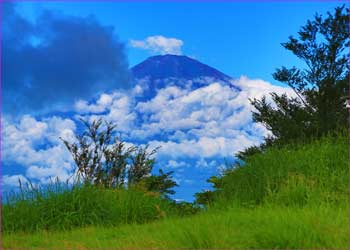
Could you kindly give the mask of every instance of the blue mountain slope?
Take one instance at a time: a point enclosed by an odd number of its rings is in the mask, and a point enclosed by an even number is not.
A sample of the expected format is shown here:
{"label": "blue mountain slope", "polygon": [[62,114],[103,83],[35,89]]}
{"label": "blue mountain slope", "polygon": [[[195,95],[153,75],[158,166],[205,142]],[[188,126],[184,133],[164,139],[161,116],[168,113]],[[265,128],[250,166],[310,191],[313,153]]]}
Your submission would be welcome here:
{"label": "blue mountain slope", "polygon": [[154,79],[161,79],[173,77],[176,78],[189,79],[193,79],[201,77],[212,77],[218,80],[226,81],[232,78],[223,73],[211,67],[200,62],[190,58],[186,56],[168,55],[164,55],[162,56],[154,56],[149,58],[137,65],[132,68],[132,73],[134,77],[139,79],[147,77],[150,77]]}
{"label": "blue mountain slope", "polygon": [[230,83],[231,77],[207,65],[186,56],[170,55],[160,55],[151,57],[142,62],[131,69],[131,73],[135,84],[142,82],[142,87],[146,89],[143,98],[147,99],[152,97],[156,94],[157,90],[169,86],[178,86],[176,87],[195,89],[202,87],[214,82],[219,82],[222,84],[230,86],[238,91],[240,91],[239,87],[234,86]]}

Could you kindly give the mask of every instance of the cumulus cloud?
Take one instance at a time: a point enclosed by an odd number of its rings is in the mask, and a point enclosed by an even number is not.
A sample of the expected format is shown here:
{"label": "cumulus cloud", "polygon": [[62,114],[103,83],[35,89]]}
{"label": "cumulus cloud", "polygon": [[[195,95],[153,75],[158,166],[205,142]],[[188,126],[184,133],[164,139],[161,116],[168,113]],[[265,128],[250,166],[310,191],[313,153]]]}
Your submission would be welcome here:
{"label": "cumulus cloud", "polygon": [[2,185],[10,187],[18,187],[19,183],[20,180],[22,184],[27,182],[27,178],[22,175],[14,175],[8,176],[10,175],[4,175],[2,178]]}
{"label": "cumulus cloud", "polygon": [[195,158],[201,157],[206,158],[219,157],[223,157],[232,156],[236,152],[253,145],[259,143],[258,138],[255,140],[245,135],[241,135],[233,138],[217,137],[216,138],[202,137],[198,139],[189,140],[185,140],[180,142],[166,141],[151,141],[150,144],[151,147],[160,147],[158,152],[158,156],[162,158],[171,156],[173,159],[186,157]]}
{"label": "cumulus cloud", "polygon": [[76,117],[82,118],[91,122],[94,120],[101,118],[110,122],[113,122],[117,127],[118,131],[127,133],[134,129],[136,121],[137,115],[135,112],[135,108],[134,99],[132,95],[133,91],[132,89],[130,92],[115,92],[111,94],[101,94],[95,103],[93,102],[88,103],[88,102],[84,100],[80,100],[75,103],[75,110],[79,115]]}
{"label": "cumulus cloud", "polygon": [[148,51],[152,54],[163,54],[161,55],[168,54],[181,55],[182,53],[182,47],[184,43],[183,41],[175,38],[169,38],[159,35],[155,36],[150,36],[143,40],[130,40],[130,46],[136,48],[143,49]]}
{"label": "cumulus cloud", "polygon": [[284,93],[288,95],[288,96],[292,96],[295,97],[296,95],[292,89],[288,87],[277,86],[263,80],[259,79],[250,79],[246,76],[241,76],[240,78],[232,81],[232,84],[239,86],[242,90],[241,94],[238,100],[236,101],[242,101],[249,102],[248,98],[261,98],[262,96],[266,96],[267,100],[271,100],[270,95],[268,95],[272,92],[275,92],[280,95]]}
{"label": "cumulus cloud", "polygon": [[[195,90],[185,90],[173,86],[160,90],[155,98],[147,102],[137,103],[136,110],[145,115],[145,121],[142,125],[141,130],[148,132],[149,137],[163,131],[175,133],[170,136],[175,139],[182,139],[191,135],[198,137],[208,136],[212,137],[219,136],[228,136],[233,133],[231,129],[239,129],[243,126],[251,122],[251,115],[248,101],[238,102],[236,99],[240,97],[240,93],[226,85],[222,85],[218,83],[208,83],[208,85]],[[187,135],[184,135],[184,130]]]}
{"label": "cumulus cloud", "polygon": [[285,93],[290,96],[294,96],[293,92],[290,88],[275,86],[265,81],[258,79],[251,79],[244,76],[236,80],[232,81],[232,85],[238,87],[242,90],[237,92],[237,88],[220,83],[213,82],[209,82],[204,86],[195,90],[179,88],[175,86],[167,87],[158,91],[157,95],[152,99],[146,102],[139,102],[136,107],[136,111],[143,114],[144,120],[139,129],[133,131],[134,135],[141,136],[148,138],[166,137],[166,140],[152,140],[150,144],[156,147],[161,146],[159,154],[162,157],[170,156],[174,158],[180,158],[185,155],[191,157],[202,157],[206,158],[215,157],[226,157],[231,156],[247,147],[261,143],[264,136],[267,136],[269,132],[260,124],[253,123],[251,113],[254,107],[249,103],[249,98],[260,98],[264,95],[269,96],[269,93],[276,92],[279,94]]}
{"label": "cumulus cloud", "polygon": [[221,167],[223,165],[217,164],[219,163],[215,160],[208,161],[203,159],[204,158],[200,158],[200,159],[196,161],[195,167],[200,168],[210,168],[219,167],[217,166]]}
{"label": "cumulus cloud", "polygon": [[[72,120],[55,117],[46,118],[40,121],[28,115],[24,115],[18,122],[10,122],[6,120],[3,121],[3,132],[2,130],[3,142],[2,156],[4,162],[21,166],[25,169],[26,176],[30,178],[44,183],[48,182],[50,177],[59,177],[62,181],[68,178],[74,167],[71,157],[63,144],[59,139],[59,137],[70,140],[74,138],[75,124]],[[13,180],[14,176],[7,176],[5,180],[9,183]]]}
{"label": "cumulus cloud", "polygon": [[[178,87],[171,84],[157,92],[156,96],[148,101],[136,101],[134,91],[122,94],[118,92],[110,95],[103,95],[94,103],[77,105],[77,111],[97,113],[88,115],[92,120],[101,117],[117,123],[119,129],[132,139],[137,140],[150,141],[154,147],[161,146],[160,155],[168,155],[172,157],[180,157],[184,155],[197,157],[201,156],[208,157],[218,156],[225,157],[252,145],[258,144],[262,141],[263,137],[268,135],[268,131],[260,124],[253,123],[251,113],[253,109],[248,98],[259,98],[272,92],[283,93],[294,95],[291,89],[274,85],[259,79],[250,79],[243,76],[236,80],[232,81],[231,85],[217,82],[208,81],[204,86],[196,89]],[[104,114],[97,114],[103,110]],[[139,91],[143,89],[138,85]],[[242,90],[237,92],[237,87]]]}
{"label": "cumulus cloud", "polygon": [[167,168],[173,168],[171,169],[180,168],[187,167],[188,165],[189,164],[184,161],[179,161],[179,162],[172,159],[171,160],[170,159],[166,165]]}
{"label": "cumulus cloud", "polygon": [[3,4],[3,16],[2,20],[3,30],[3,55],[3,91],[7,93],[3,97],[4,112],[8,114],[40,113],[56,109],[66,108],[68,104],[72,104],[76,99],[91,99],[95,94],[111,91],[117,88],[127,88],[129,83],[129,75],[128,64],[124,49],[124,44],[120,42],[114,31],[114,28],[101,25],[93,16],[83,17],[73,17],[50,11],[43,11],[32,23],[17,13],[14,4],[9,2]]}
{"label": "cumulus cloud", "polygon": [[90,113],[101,113],[105,112],[107,108],[111,105],[113,100],[113,96],[108,94],[101,94],[99,98],[96,102],[95,104],[90,104],[85,100],[81,99],[76,102],[74,106],[76,111],[81,114]]}

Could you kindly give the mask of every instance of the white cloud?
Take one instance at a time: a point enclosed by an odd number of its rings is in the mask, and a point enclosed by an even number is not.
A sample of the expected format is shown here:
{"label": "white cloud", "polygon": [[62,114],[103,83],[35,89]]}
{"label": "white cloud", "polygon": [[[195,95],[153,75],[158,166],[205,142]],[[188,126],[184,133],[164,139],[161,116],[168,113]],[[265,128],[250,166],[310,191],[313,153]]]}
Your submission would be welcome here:
{"label": "white cloud", "polygon": [[171,168],[175,169],[176,168],[181,168],[186,167],[189,165],[184,161],[179,161],[179,162],[172,159],[171,160],[170,159],[166,165],[167,168]]}
{"label": "white cloud", "polygon": [[253,145],[259,144],[264,136],[267,136],[269,132],[260,124],[253,123],[251,113],[254,107],[249,103],[249,98],[260,98],[264,95],[269,95],[270,92],[285,93],[290,96],[294,95],[291,89],[274,85],[262,80],[251,80],[244,76],[239,79],[231,83],[243,90],[238,92],[236,89],[222,83],[208,82],[206,86],[194,90],[186,89],[181,89],[175,86],[167,87],[158,91],[157,95],[151,100],[147,102],[137,103],[136,110],[144,115],[144,121],[140,128],[134,131],[134,135],[143,136],[144,138],[167,134],[168,136],[163,140],[154,140],[150,143],[155,146],[161,146],[159,153],[162,157],[166,155],[176,158],[185,156],[194,157],[211,157],[218,156],[222,157],[233,156],[236,152]]}
{"label": "white cloud", "polygon": [[111,104],[113,100],[113,95],[103,94],[101,94],[99,98],[96,102],[96,104],[88,104],[88,102],[84,100],[78,100],[75,104],[74,106],[76,111],[80,113],[80,114],[89,113],[101,113],[105,111]]}
{"label": "white cloud", "polygon": [[218,83],[213,83],[193,91],[188,89],[186,90],[173,86],[159,90],[158,94],[151,100],[147,102],[138,103],[136,107],[137,111],[144,114],[148,114],[148,120],[142,125],[141,129],[148,132],[150,136],[161,131],[176,132],[183,130],[200,129],[210,125],[210,122],[221,122],[230,113],[232,113],[234,107],[230,107],[227,105],[229,100],[233,99],[237,96],[237,92],[228,86],[224,86]]}
{"label": "white cloud", "polygon": [[[74,165],[69,153],[59,138],[69,139],[73,138],[75,129],[75,123],[69,119],[63,119],[55,116],[50,118],[46,118],[40,121],[30,116],[24,115],[17,124],[4,120],[3,125],[3,161],[7,163],[20,165],[26,168],[26,176],[44,182],[51,178],[59,177],[62,181],[72,172]],[[7,181],[13,180],[14,176],[7,176]],[[37,174],[39,169],[42,174]]]}
{"label": "white cloud", "polygon": [[280,95],[285,93],[289,96],[291,96],[295,97],[296,95],[292,89],[288,87],[283,87],[274,85],[270,83],[260,79],[249,79],[249,78],[245,76],[241,76],[239,79],[231,81],[233,85],[234,84],[242,89],[241,93],[240,91],[240,96],[235,101],[249,103],[248,97],[249,98],[255,98],[259,99],[266,95],[267,99],[267,100],[271,100],[269,93],[274,92],[275,92]]}
{"label": "white cloud", "polygon": [[163,54],[161,55],[168,54],[181,55],[182,51],[183,41],[175,38],[169,38],[159,35],[155,36],[150,36],[143,40],[130,40],[130,45],[135,48],[138,48],[150,51],[153,54]]}
{"label": "white cloud", "polygon": [[134,99],[134,94],[139,94],[139,90],[134,89],[129,93],[119,92],[115,92],[111,94],[104,94],[100,95],[99,99],[94,103],[89,103],[83,100],[79,100],[79,101],[75,103],[75,109],[79,114],[75,117],[82,118],[91,122],[94,120],[101,118],[107,121],[112,122],[116,125],[119,132],[129,132],[134,129],[136,118]]}
{"label": "white cloud", "polygon": [[67,140],[71,140],[75,137],[74,132],[76,130],[76,126],[74,122],[70,119],[63,119],[59,117],[55,116],[52,117],[43,119],[43,122],[45,122],[48,128],[48,130],[46,134],[45,135],[49,142],[57,144],[61,144],[61,142],[60,138],[66,139]]}
{"label": "white cloud", "polygon": [[8,175],[4,175],[2,178],[2,185],[12,187],[18,187],[19,185],[19,179],[23,184],[27,182],[27,179],[22,175],[14,175],[10,176]]}
{"label": "white cloud", "polygon": [[160,147],[158,153],[158,157],[167,157],[171,156],[173,159],[186,157],[195,158],[201,158],[224,157],[233,156],[234,153],[252,145],[259,143],[260,139],[259,137],[255,138],[251,138],[245,135],[239,135],[233,138],[217,137],[216,138],[202,137],[196,140],[185,140],[180,142],[166,141],[151,141],[150,144],[151,147]]}
{"label": "white cloud", "polygon": [[200,168],[210,168],[217,167],[218,163],[214,160],[213,160],[209,162],[203,159],[204,158],[199,158],[201,159],[197,161],[195,165],[195,167]]}
{"label": "white cloud", "polygon": [[[203,87],[193,90],[174,86],[169,82],[170,86],[159,90],[156,96],[149,101],[136,103],[132,95],[116,95],[112,97],[112,105],[106,108],[107,112],[103,117],[118,123],[124,123],[117,127],[128,134],[133,139],[146,139],[154,136],[163,136],[162,140],[153,140],[153,146],[162,146],[160,153],[164,155],[179,157],[182,155],[211,157],[215,156],[231,156],[236,152],[254,144],[259,144],[268,131],[260,124],[252,123],[251,112],[253,108],[250,104],[248,98],[259,98],[272,92],[294,94],[289,88],[279,87],[258,79],[253,81],[244,76],[232,83],[242,89],[239,93],[236,89],[222,83],[209,82]],[[142,117],[142,122],[137,122],[137,116]],[[91,120],[100,116],[90,116]]]}
{"label": "white cloud", "polygon": [[47,166],[40,167],[35,165],[32,165],[27,169],[26,174],[27,177],[33,179],[37,180],[41,183],[49,183],[50,181],[50,176],[53,181],[57,176],[61,181],[65,181],[71,176],[72,172],[68,171],[63,171],[66,169],[58,168],[57,169],[57,165]]}

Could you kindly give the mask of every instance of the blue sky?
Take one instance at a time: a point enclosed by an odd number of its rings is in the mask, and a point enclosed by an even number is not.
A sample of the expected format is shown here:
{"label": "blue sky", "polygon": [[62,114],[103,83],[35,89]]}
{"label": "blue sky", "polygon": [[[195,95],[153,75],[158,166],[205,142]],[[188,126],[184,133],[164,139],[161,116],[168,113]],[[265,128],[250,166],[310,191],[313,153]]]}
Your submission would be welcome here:
{"label": "blue sky", "polygon": [[[89,2],[58,2],[54,1],[43,3],[23,2],[18,5],[23,15],[33,18],[43,9],[59,10],[67,14],[77,16],[86,16],[92,14],[103,24],[114,26],[119,38],[126,43],[131,39],[141,40],[149,36],[158,35],[178,38],[184,42],[183,53],[194,57],[207,64],[212,66],[233,77],[238,77],[245,74],[253,78],[261,78],[277,85],[271,75],[278,66],[285,65],[299,65],[301,62],[282,47],[280,43],[287,41],[288,36],[296,34],[301,26],[317,12],[323,14],[347,2],[343,1],[299,1],[279,2],[275,1],[267,2],[251,1],[245,2],[167,2],[163,3],[157,2],[107,2],[103,3]],[[128,48],[128,55],[130,66],[135,65],[147,58],[150,54],[145,51]]]}
{"label": "blue sky", "polygon": [[[67,178],[75,167],[71,158],[58,137],[70,138],[79,130],[78,117],[92,120],[100,117],[114,122],[128,143],[137,144],[148,141],[152,147],[162,146],[157,155],[157,166],[169,171],[174,170],[174,178],[180,185],[174,198],[192,200],[193,194],[209,187],[205,180],[218,173],[225,165],[225,161],[232,161],[234,153],[246,147],[259,144],[268,132],[263,126],[252,122],[249,98],[259,98],[273,91],[293,95],[290,89],[274,81],[271,75],[278,66],[303,66],[301,62],[280,45],[291,35],[296,35],[301,26],[317,12],[323,14],[339,6],[341,2],[313,2],[249,2],[245,3],[213,2],[193,3],[175,2],[170,3],[114,2],[22,2],[3,6],[3,105],[2,136],[3,140],[2,163],[3,188],[8,191],[16,186],[18,178],[29,178],[36,183],[46,183],[49,177]],[[132,86],[125,83],[129,67],[138,64],[150,56],[164,53],[187,55],[213,67],[233,77],[234,81],[224,84],[211,79],[205,79],[205,86],[195,89],[170,85],[158,91],[155,96],[143,102],[138,99],[146,87],[141,81]],[[242,91],[231,89],[227,84],[238,86]]]}

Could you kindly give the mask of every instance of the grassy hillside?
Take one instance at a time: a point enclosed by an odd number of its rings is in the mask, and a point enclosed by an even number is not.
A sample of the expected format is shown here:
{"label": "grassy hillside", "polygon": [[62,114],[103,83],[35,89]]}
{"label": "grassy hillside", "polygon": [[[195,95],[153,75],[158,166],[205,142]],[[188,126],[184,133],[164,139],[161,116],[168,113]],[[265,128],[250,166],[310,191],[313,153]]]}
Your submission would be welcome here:
{"label": "grassy hillside", "polygon": [[[75,195],[69,192],[60,196],[49,197],[31,205],[4,206],[3,211],[4,234],[3,235],[3,248],[47,249],[62,248],[66,249],[113,248],[323,248],[346,248],[349,244],[349,212],[347,195],[349,174],[348,169],[347,139],[345,135],[340,135],[336,138],[326,137],[306,145],[295,145],[282,148],[272,148],[264,153],[250,157],[245,166],[230,170],[220,180],[220,189],[215,192],[213,201],[208,209],[196,215],[180,218],[172,207],[158,197],[134,191],[111,191],[81,190]],[[48,230],[40,230],[36,232],[19,232],[18,227],[26,222],[33,229],[36,220],[51,226]],[[77,229],[67,230],[73,227],[54,227],[59,220],[71,225],[75,221]],[[85,205],[74,201],[86,196],[90,197]],[[53,211],[60,215],[58,220]]]}
{"label": "grassy hillside", "polygon": [[349,184],[349,167],[348,142],[345,134],[341,134],[335,138],[333,137],[325,137],[305,145],[300,144],[271,148],[263,153],[255,155],[249,158],[244,166],[231,169],[219,180],[220,189],[214,193],[214,205],[222,206],[226,204],[234,203],[243,205],[270,204],[272,203],[280,205],[295,206],[303,206],[309,204],[331,203],[335,205],[345,204],[347,199],[347,195]]}

